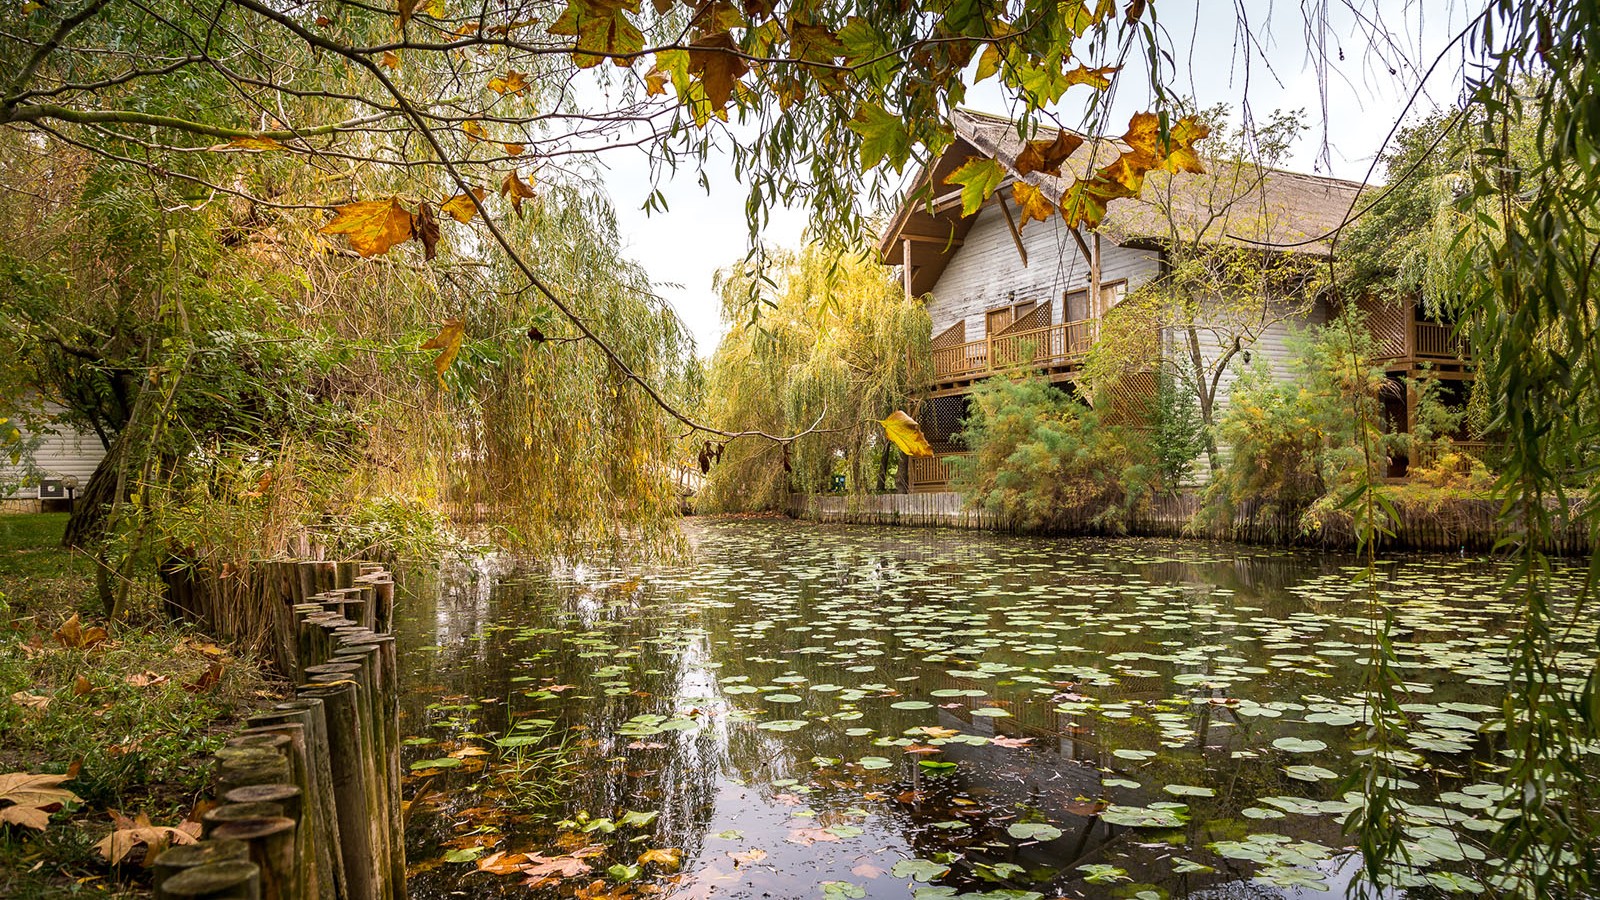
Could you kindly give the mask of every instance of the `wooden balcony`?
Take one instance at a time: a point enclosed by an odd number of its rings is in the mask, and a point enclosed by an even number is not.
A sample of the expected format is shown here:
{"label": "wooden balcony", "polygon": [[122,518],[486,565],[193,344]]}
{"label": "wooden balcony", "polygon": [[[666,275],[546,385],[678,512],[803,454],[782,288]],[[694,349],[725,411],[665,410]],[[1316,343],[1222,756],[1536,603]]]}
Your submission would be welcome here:
{"label": "wooden balcony", "polygon": [[935,391],[966,385],[998,372],[1029,368],[1040,369],[1059,369],[1081,361],[1093,344],[1096,323],[1091,318],[1033,329],[1004,333],[932,350]]}
{"label": "wooden balcony", "polygon": [[1471,360],[1470,349],[1465,340],[1456,335],[1454,326],[1440,323],[1418,320],[1410,307],[1386,304],[1365,307],[1368,312],[1368,322],[1377,345],[1376,359],[1385,361],[1408,362],[1430,361],[1446,363],[1463,363]]}

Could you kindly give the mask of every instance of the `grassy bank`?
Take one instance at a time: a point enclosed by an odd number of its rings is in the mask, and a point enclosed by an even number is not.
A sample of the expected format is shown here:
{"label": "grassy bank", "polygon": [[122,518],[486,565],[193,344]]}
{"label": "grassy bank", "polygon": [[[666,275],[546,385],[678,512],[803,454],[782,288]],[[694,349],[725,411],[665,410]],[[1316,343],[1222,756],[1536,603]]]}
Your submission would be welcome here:
{"label": "grassy bank", "polygon": [[[17,824],[0,825],[0,897],[23,898],[83,894],[138,895],[147,881],[141,867],[144,847],[137,847],[116,867],[95,849],[112,832],[117,815],[173,827],[198,814],[194,806],[206,795],[209,756],[249,711],[269,701],[276,693],[252,660],[240,657],[190,628],[161,621],[150,589],[142,591],[123,622],[104,622],[89,561],[58,546],[67,520],[65,514],[0,515],[0,773],[71,774],[60,786],[81,799],[50,811],[43,831]],[[18,807],[0,795],[0,818]]]}

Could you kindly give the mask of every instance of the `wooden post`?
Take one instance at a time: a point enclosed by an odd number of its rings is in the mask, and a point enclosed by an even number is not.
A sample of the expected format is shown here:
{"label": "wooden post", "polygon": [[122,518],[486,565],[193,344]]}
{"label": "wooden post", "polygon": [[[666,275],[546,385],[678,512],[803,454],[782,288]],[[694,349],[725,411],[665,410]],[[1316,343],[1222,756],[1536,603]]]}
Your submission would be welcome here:
{"label": "wooden post", "polygon": [[306,802],[317,822],[314,828],[319,870],[318,885],[324,900],[346,900],[345,869],[341,847],[339,821],[333,784],[327,726],[323,704],[320,699],[304,697],[298,700],[277,704],[273,710],[286,721],[300,724],[303,730],[310,767],[309,778],[313,785]]}
{"label": "wooden post", "polygon": [[261,900],[259,866],[246,860],[229,860],[191,867],[164,880],[156,894],[157,900]]}
{"label": "wooden post", "polygon": [[909,301],[913,296],[913,275],[911,257],[913,242],[908,238],[903,238],[902,245],[902,251],[903,257],[902,266],[903,284],[905,296]]}
{"label": "wooden post", "polygon": [[251,859],[258,868],[261,900],[304,900],[299,884],[295,842],[296,822],[286,817],[265,817],[228,822],[217,827],[213,834],[219,839],[241,841],[248,846]]}
{"label": "wooden post", "polygon": [[227,861],[248,860],[248,848],[240,841],[216,841],[212,840],[171,847],[157,856],[151,865],[153,888],[159,896],[163,882],[176,875],[191,868]]}
{"label": "wooden post", "polygon": [[[231,802],[210,808],[202,816],[203,836],[212,837],[217,828],[227,823],[265,818],[286,817],[283,803],[265,801]],[[237,788],[227,793],[235,794],[248,788]]]}
{"label": "wooden post", "polygon": [[374,900],[378,899],[377,864],[371,839],[371,809],[364,778],[366,767],[361,757],[362,725],[356,703],[356,687],[352,681],[335,684],[306,686],[299,691],[301,698],[322,700],[327,725],[330,771],[335,800],[347,895],[352,900]]}
{"label": "wooden post", "polygon": [[398,669],[396,645],[393,636],[385,634],[353,636],[334,654],[333,660],[354,659],[370,659],[370,669],[365,674],[371,681],[375,720],[374,727],[379,738],[378,775],[377,783],[383,788],[388,822],[387,833],[393,837],[389,852],[391,885],[397,885],[397,894],[403,895],[405,880],[405,863],[401,809],[401,760],[398,718]]}

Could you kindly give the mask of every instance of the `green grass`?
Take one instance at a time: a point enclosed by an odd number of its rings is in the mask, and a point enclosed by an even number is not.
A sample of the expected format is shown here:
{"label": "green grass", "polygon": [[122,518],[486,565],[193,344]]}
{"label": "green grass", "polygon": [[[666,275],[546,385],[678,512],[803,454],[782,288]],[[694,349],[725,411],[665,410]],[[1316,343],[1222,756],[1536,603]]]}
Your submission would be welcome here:
{"label": "green grass", "polygon": [[[158,621],[153,603],[134,610],[128,621],[109,625],[109,639],[88,648],[66,647],[55,635],[61,624],[77,614],[83,627],[105,626],[89,560],[59,547],[66,514],[0,515],[0,706],[0,772],[77,773],[67,784],[84,802],[54,814],[45,833],[0,825],[0,898],[53,897],[81,893],[138,895],[145,877],[136,864],[114,872],[92,850],[110,831],[112,809],[131,816],[145,812],[157,824],[176,825],[208,791],[210,754],[241,725],[244,716],[274,696],[255,662],[220,647],[189,627]],[[205,690],[189,689],[214,665],[220,666],[221,682]]]}

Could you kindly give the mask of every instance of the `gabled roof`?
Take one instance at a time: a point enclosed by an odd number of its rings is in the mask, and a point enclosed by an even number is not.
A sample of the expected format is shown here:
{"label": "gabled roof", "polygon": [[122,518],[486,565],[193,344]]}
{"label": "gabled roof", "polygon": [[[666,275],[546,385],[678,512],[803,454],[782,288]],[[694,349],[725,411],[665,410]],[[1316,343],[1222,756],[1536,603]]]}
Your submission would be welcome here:
{"label": "gabled roof", "polygon": [[[1332,249],[1325,236],[1339,226],[1363,188],[1358,182],[1206,159],[1206,174],[1152,172],[1146,179],[1142,197],[1112,201],[1097,231],[1118,244],[1161,246],[1174,240],[1256,245],[1261,241],[1281,245],[1297,253],[1326,257]],[[961,109],[951,117],[958,139],[913,181],[908,198],[931,182],[934,202],[902,202],[878,246],[885,265],[904,265],[904,239],[911,238],[912,291],[918,295],[931,289],[977,217],[962,217],[957,190],[944,179],[973,156],[993,157],[1013,172],[1024,143],[1011,119]],[[1021,178],[1043,189],[1048,196],[1060,197],[1075,179],[1111,163],[1127,148],[1118,138],[1087,138],[1063,166],[1063,178],[1032,172]],[[995,194],[1009,199],[1012,177]]]}

